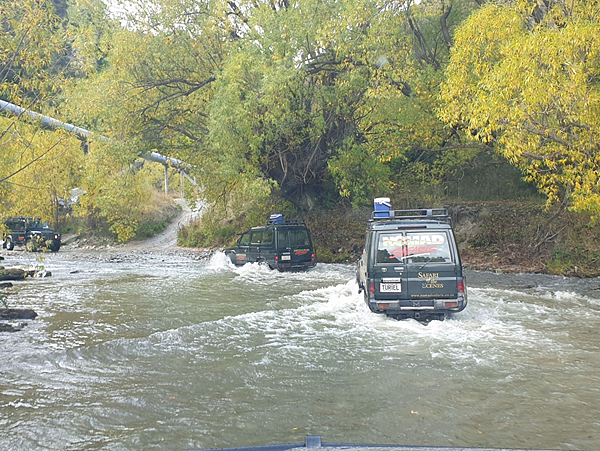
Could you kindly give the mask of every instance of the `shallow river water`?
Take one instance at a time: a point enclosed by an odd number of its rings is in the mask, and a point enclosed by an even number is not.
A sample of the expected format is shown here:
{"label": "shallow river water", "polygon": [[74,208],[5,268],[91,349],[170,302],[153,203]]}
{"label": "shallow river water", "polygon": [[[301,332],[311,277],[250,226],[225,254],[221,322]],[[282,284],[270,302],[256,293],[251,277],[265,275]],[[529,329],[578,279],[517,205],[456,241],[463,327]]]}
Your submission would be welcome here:
{"label": "shallow river water", "polygon": [[411,320],[398,322],[369,312],[354,282],[354,266],[321,264],[308,273],[283,274],[255,265],[233,268],[220,253],[201,260],[186,254],[133,254],[124,259],[62,250],[37,262],[35,255],[13,251],[3,265],[43,265],[53,277],[16,282],[9,292],[9,307],[34,309],[40,315],[20,332],[0,334],[0,450],[177,450],[299,442],[307,435],[321,435],[326,442],[580,450],[600,451],[600,280],[583,280],[535,275],[506,275],[468,271],[469,307],[454,318],[425,325]]}

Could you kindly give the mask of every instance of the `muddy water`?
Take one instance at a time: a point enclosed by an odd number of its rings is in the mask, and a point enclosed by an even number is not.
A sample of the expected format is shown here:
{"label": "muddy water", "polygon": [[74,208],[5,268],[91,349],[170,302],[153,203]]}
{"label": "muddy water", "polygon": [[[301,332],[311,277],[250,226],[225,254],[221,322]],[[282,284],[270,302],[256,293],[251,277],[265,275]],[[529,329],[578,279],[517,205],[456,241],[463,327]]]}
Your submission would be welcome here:
{"label": "muddy water", "polygon": [[39,262],[31,254],[15,252],[6,264],[43,265],[53,277],[16,283],[9,298],[10,307],[34,308],[40,315],[20,332],[0,335],[0,449],[23,450],[146,450],[150,449],[173,450],[301,442],[306,434],[320,435],[328,442],[594,450],[600,449],[600,281],[524,275],[516,276],[468,272],[469,307],[451,320],[424,325],[411,320],[398,322],[370,313],[356,289],[353,266],[322,264],[309,273],[282,274],[254,265],[234,269],[220,253],[202,261],[185,254],[133,254],[124,258],[62,251]]}

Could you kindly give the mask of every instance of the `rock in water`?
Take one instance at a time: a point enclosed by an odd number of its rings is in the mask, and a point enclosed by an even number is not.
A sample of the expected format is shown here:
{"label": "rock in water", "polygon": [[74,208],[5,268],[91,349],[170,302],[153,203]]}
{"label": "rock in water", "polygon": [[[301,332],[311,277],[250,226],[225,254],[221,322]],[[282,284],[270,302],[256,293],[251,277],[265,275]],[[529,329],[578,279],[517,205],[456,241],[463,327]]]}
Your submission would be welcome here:
{"label": "rock in water", "polygon": [[0,319],[4,320],[27,319],[33,319],[37,317],[37,313],[31,309],[20,309],[4,308],[0,308]]}
{"label": "rock in water", "polygon": [[8,268],[0,267],[0,280],[24,280],[27,274],[24,270],[16,268]]}

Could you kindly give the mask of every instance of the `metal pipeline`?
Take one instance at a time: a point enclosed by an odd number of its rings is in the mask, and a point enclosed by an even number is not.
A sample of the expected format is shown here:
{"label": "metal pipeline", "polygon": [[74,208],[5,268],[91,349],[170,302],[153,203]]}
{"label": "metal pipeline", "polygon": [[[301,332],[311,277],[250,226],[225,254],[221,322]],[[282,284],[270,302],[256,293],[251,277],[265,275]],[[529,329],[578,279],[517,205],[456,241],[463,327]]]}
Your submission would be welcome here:
{"label": "metal pipeline", "polygon": [[[52,129],[62,129],[70,132],[74,134],[83,141],[86,141],[93,133],[83,128],[78,127],[21,107],[17,105],[1,100],[0,101],[0,111],[6,111],[14,115],[19,116],[24,115],[36,121],[40,122],[45,126]],[[140,152],[139,156],[149,161],[157,162],[167,166],[171,166],[182,171],[186,171],[190,169],[190,165],[180,160],[164,156],[156,152]],[[99,135],[100,139],[108,139],[100,135]],[[196,182],[190,179],[194,183]]]}
{"label": "metal pipeline", "polygon": [[86,140],[91,133],[87,130],[75,126],[32,111],[2,100],[0,100],[0,110],[8,111],[14,115],[19,116],[25,115],[32,119],[40,122],[46,126],[53,129],[63,129],[75,134],[79,139]]}
{"label": "metal pipeline", "polygon": [[147,152],[143,153],[140,153],[139,156],[149,161],[160,163],[166,166],[171,166],[184,171],[188,170],[191,166],[182,161],[174,158],[164,156],[156,152]]}

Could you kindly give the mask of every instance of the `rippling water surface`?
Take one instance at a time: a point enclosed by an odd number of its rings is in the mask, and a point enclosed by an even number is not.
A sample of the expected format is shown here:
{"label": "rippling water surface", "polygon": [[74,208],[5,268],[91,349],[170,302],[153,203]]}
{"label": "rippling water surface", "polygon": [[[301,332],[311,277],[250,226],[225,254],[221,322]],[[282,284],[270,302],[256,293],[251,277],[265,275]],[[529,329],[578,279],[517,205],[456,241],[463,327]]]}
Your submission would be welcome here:
{"label": "rippling water surface", "polygon": [[[424,325],[413,320],[396,321],[370,313],[357,292],[353,266],[322,264],[308,273],[276,273],[256,264],[234,269],[220,253],[205,261],[171,255],[134,258],[119,262],[91,255],[86,259],[63,251],[46,257],[43,264],[53,277],[19,282],[9,292],[10,307],[34,308],[40,316],[18,333],[0,335],[0,449],[171,450],[301,442],[305,435],[320,435],[328,442],[594,450],[600,449],[600,281],[529,275],[515,276],[468,272],[469,307],[451,320]],[[36,265],[35,255],[15,251],[14,263]]]}

